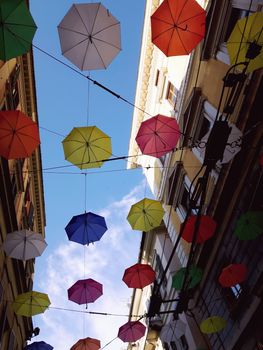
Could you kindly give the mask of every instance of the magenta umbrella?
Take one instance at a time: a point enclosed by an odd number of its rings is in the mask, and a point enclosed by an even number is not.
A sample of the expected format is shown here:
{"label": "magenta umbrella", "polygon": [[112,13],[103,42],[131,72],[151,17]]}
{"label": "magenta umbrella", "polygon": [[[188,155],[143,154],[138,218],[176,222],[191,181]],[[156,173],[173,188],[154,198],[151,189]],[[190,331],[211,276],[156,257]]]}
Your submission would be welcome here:
{"label": "magenta umbrella", "polygon": [[92,279],[85,279],[83,280],[79,280],[73,285],[68,289],[68,299],[78,304],[85,304],[92,303],[100,297],[103,293],[103,285],[98,282]]}
{"label": "magenta umbrella", "polygon": [[180,136],[180,131],[179,126],[175,118],[161,115],[157,115],[142,122],[138,131],[137,135],[135,139],[142,153],[142,154],[151,156],[159,158],[169,152],[173,150],[176,146]]}
{"label": "magenta umbrella", "polygon": [[144,336],[146,329],[146,328],[141,322],[137,321],[128,321],[127,323],[120,327],[118,333],[118,337],[124,342],[132,342],[136,341]]}

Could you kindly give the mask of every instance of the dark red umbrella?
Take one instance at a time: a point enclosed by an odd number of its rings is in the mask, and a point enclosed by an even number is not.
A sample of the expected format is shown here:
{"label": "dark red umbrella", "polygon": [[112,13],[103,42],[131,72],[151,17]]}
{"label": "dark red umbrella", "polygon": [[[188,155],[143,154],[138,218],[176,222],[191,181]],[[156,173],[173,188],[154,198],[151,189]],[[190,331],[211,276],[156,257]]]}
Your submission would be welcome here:
{"label": "dark red umbrella", "polygon": [[128,321],[127,323],[120,327],[118,333],[118,337],[124,342],[134,342],[143,337],[145,333],[146,329],[146,328],[141,322],[137,321]]}
{"label": "dark red umbrella", "polygon": [[226,267],[222,269],[221,273],[218,280],[222,287],[229,287],[233,286],[242,282],[246,279],[247,275],[247,267],[243,264],[231,264]]}
{"label": "dark red umbrella", "polygon": [[25,158],[30,156],[40,143],[39,132],[37,124],[29,117],[24,114],[20,111],[16,110],[10,111],[0,111],[0,155],[8,159],[12,159]]}
{"label": "dark red umbrella", "polygon": [[85,279],[83,280],[79,280],[73,285],[68,289],[68,299],[78,304],[85,304],[92,303],[97,299],[103,294],[103,288],[102,284],[92,279]]}
{"label": "dark red umbrella", "polygon": [[99,350],[101,346],[100,342],[98,339],[87,337],[88,338],[81,339],[70,348],[70,350]]}
{"label": "dark red umbrella", "polygon": [[138,263],[126,269],[125,271],[122,279],[126,284],[129,288],[142,288],[150,284],[154,281],[156,276],[155,272],[150,265]]}
{"label": "dark red umbrella", "polygon": [[[203,214],[200,218],[199,228],[198,229],[196,242],[198,243],[202,243],[212,237],[215,231],[217,225],[215,221],[210,217]],[[193,215],[188,218],[186,223],[182,234],[182,238],[188,242],[191,243],[193,239],[194,230],[195,228],[195,224],[197,216]]]}
{"label": "dark red umbrella", "polygon": [[167,57],[171,56],[188,55],[204,37],[205,33],[205,27],[206,13],[202,7],[194,0],[164,0],[151,17],[151,23],[152,41]]}
{"label": "dark red umbrella", "polygon": [[137,135],[135,139],[141,151],[144,155],[148,155],[159,158],[169,152],[173,150],[176,146],[180,136],[180,131],[179,126],[175,118],[161,115],[157,115],[142,122],[138,131]]}

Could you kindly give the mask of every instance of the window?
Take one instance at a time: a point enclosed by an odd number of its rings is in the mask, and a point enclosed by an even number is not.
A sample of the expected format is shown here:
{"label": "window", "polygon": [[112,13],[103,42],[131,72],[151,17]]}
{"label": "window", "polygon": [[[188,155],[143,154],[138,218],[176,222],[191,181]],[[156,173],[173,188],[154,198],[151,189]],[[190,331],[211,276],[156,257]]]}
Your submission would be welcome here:
{"label": "window", "polygon": [[[164,274],[164,269],[159,255],[157,254],[156,253],[155,264],[155,269],[157,277],[158,282],[160,281]],[[163,282],[163,285],[166,286],[167,284],[167,279],[165,275]]]}
{"label": "window", "polygon": [[178,201],[176,211],[181,221],[184,221],[188,210],[190,209],[190,181],[189,179],[185,174],[178,198]]}
{"label": "window", "polygon": [[182,349],[184,350],[188,350],[189,348],[186,337],[183,335],[179,338],[179,339],[181,343]]}
{"label": "window", "polygon": [[169,177],[168,184],[168,192],[166,196],[166,203],[169,205],[175,205],[176,202],[177,204],[178,191],[181,186],[185,172],[183,168],[183,163],[181,162],[176,162],[175,168],[174,169]]}
{"label": "window", "polygon": [[12,72],[9,77],[9,79],[7,82],[6,93],[6,97],[7,109],[11,109],[15,110],[17,107],[19,103],[18,81],[18,77],[20,72],[20,66],[17,65]]}
{"label": "window", "polygon": [[178,91],[174,85],[170,82],[169,81],[167,85],[166,98],[169,102],[174,108],[175,110],[177,99]]}
{"label": "window", "polygon": [[157,68],[155,82],[155,86],[159,86],[158,85],[160,74],[160,70],[158,69]]}
{"label": "window", "polygon": [[226,43],[236,23],[239,19],[243,18],[256,11],[257,11],[258,7],[263,4],[263,0],[256,0],[252,2],[252,4],[250,0],[232,0],[227,9],[224,20],[222,22],[221,33],[219,37],[218,50],[216,54],[216,58],[228,64],[230,63],[227,50]]}
{"label": "window", "polygon": [[191,145],[195,139],[196,135],[197,123],[199,119],[203,108],[204,98],[201,93],[201,89],[199,88],[194,88],[183,112],[179,121],[180,130],[185,134],[185,135],[182,142],[182,146],[187,147]]}
{"label": "window", "polygon": [[216,117],[217,111],[208,101],[204,101],[203,108],[198,120],[196,128],[196,131],[193,140],[193,144],[196,144],[197,147],[193,147],[193,152],[200,161],[203,162],[205,151],[205,145],[200,145],[200,147],[198,147],[198,140],[199,141],[211,130],[214,123]]}

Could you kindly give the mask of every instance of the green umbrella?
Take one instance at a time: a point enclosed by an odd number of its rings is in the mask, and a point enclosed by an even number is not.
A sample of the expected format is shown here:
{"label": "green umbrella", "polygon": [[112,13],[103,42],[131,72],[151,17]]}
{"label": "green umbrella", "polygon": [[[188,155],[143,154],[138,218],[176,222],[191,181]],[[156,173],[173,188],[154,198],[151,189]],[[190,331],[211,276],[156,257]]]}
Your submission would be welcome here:
{"label": "green umbrella", "polygon": [[[188,290],[189,289],[193,288],[201,281],[203,273],[201,269],[194,265],[191,265],[189,269],[189,274],[188,272],[187,280],[188,280],[186,285]],[[172,279],[172,287],[176,289],[177,290],[181,290],[183,286],[184,279],[186,271],[186,268],[181,268],[181,269],[177,271],[174,275]]]}
{"label": "green umbrella", "polygon": [[263,212],[261,211],[249,211],[241,215],[236,224],[235,231],[234,229],[234,234],[241,240],[252,240],[256,238],[261,234],[263,233]]}
{"label": "green umbrella", "polygon": [[5,61],[18,56],[22,55],[30,50],[32,41],[37,28],[35,23],[24,0],[0,0],[0,59]]}

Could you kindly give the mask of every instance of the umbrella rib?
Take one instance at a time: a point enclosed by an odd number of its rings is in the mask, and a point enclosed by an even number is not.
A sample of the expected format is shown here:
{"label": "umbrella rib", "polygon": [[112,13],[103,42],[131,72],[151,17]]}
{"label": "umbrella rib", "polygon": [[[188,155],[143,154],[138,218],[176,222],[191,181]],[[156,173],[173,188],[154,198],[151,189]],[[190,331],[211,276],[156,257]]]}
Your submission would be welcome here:
{"label": "umbrella rib", "polygon": [[180,25],[190,20],[191,19],[198,18],[196,17],[203,16],[203,13],[201,12],[191,17],[186,18],[186,19],[179,23],[177,24]]}
{"label": "umbrella rib", "polygon": [[[98,38],[93,38],[93,41],[98,41],[102,43],[107,44],[107,45],[115,48],[119,49],[121,48],[117,46],[112,44],[112,43],[106,41]],[[95,47],[97,46],[95,45],[94,45]]]}
{"label": "umbrella rib", "polygon": [[180,41],[183,47],[188,54],[188,51],[185,46],[184,43],[181,38],[180,33],[176,27],[176,30]]}
{"label": "umbrella rib", "polygon": [[[90,36],[90,34],[87,27],[86,26],[85,22],[84,22],[78,9],[76,5],[74,3],[73,5],[75,8],[78,14],[80,19],[81,19],[81,21],[86,29],[87,32]],[[91,33],[92,35],[92,30]]]}
{"label": "umbrella rib", "polygon": [[23,38],[12,32],[14,31],[10,30],[10,28],[6,27],[5,29],[12,34],[14,38],[15,38],[17,42],[23,46],[26,51],[27,49],[27,48],[24,44],[24,42],[26,42]]}
{"label": "umbrella rib", "polygon": [[[81,146],[73,150],[72,151],[72,152],[67,155],[66,159],[67,159],[72,156],[75,152],[77,152],[83,147],[84,147],[82,143]],[[69,140],[68,142],[70,142]]]}
{"label": "umbrella rib", "polygon": [[[7,14],[6,18],[2,20],[4,21],[2,22],[6,22],[5,21],[9,16],[10,18],[10,14],[11,16],[16,10],[18,6],[17,5],[14,9],[13,7],[13,10]],[[20,3],[24,2],[22,1],[24,0],[20,0]]]}
{"label": "umbrella rib", "polygon": [[37,27],[35,25],[31,25],[20,23],[5,22],[3,25],[3,26],[8,25],[20,26],[24,27],[35,28]]}

